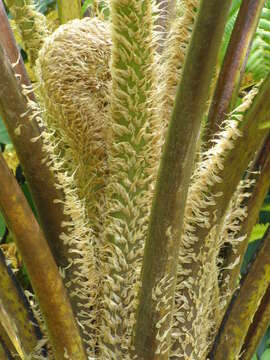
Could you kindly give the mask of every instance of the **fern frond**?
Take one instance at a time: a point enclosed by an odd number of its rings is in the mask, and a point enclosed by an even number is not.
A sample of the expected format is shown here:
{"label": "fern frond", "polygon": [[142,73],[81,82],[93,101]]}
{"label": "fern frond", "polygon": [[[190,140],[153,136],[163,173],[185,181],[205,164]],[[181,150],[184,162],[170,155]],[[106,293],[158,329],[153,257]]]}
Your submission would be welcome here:
{"label": "fern frond", "polygon": [[38,91],[42,112],[40,121],[45,127],[43,134],[46,149],[49,155],[49,164],[57,176],[59,185],[64,190],[65,200],[63,204],[65,213],[71,219],[62,225],[66,228],[60,237],[69,250],[69,266],[65,269],[66,277],[65,282],[70,294],[72,303],[83,333],[89,355],[94,355],[96,348],[98,295],[100,282],[99,271],[99,250],[101,245],[100,234],[102,219],[102,212],[105,181],[107,171],[106,164],[106,140],[108,96],[108,87],[110,82],[109,63],[111,51],[111,44],[107,25],[98,20],[86,18],[82,20],[75,20],[59,27],[46,41],[40,52],[37,64]]}
{"label": "fern frond", "polygon": [[252,242],[256,240],[261,239],[264,235],[269,225],[269,223],[263,224],[264,223],[260,224],[256,224],[253,228],[249,238],[249,242]]}
{"label": "fern frond", "polygon": [[252,73],[254,79],[258,81],[259,80],[266,77],[270,70],[270,1],[267,0],[264,6],[253,43],[248,59],[247,64],[246,72]]}
{"label": "fern frond", "polygon": [[181,80],[181,75],[183,70],[184,62],[191,36],[193,25],[195,20],[196,10],[198,6],[198,0],[186,0],[181,2],[181,14],[180,18],[176,17],[172,22],[171,27],[163,54],[160,60],[160,64],[161,69],[159,82],[160,92],[159,99],[160,97],[160,111],[164,128],[166,131],[175,100],[177,86]]}
{"label": "fern frond", "polygon": [[[254,126],[258,128],[259,122],[263,117],[262,113],[257,119],[258,123],[252,123],[253,119],[252,112],[267,93],[266,84],[260,98],[257,94],[251,106],[251,93],[233,116],[233,121],[225,121],[223,130],[215,141],[214,147],[204,154],[202,162],[197,165],[189,191],[185,213],[184,234],[180,249],[178,271],[177,289],[175,298],[176,306],[175,322],[174,326],[175,356],[179,356],[187,349],[193,349],[190,356],[204,358],[217,326],[215,320],[219,318],[221,307],[219,296],[218,277],[219,270],[217,261],[223,240],[220,236],[221,225],[233,194],[254,153],[261,142],[264,135],[256,130],[252,131],[249,127]],[[251,152],[244,157],[241,148],[245,146],[245,142],[253,139],[254,131],[257,131],[257,139],[250,143]],[[241,158],[241,167],[236,168],[230,163],[235,160]],[[244,112],[245,121],[241,121]]]}
{"label": "fern frond", "polygon": [[153,187],[159,155],[159,127],[157,126],[155,90],[156,86],[156,78],[154,72],[154,50],[155,44],[152,37],[153,21],[151,0],[111,0],[112,36],[113,45],[112,56],[112,62],[111,121],[109,125],[111,132],[108,142],[108,169],[109,173],[106,189],[106,220],[104,226],[104,237],[106,242],[103,255],[104,261],[104,300],[100,344],[101,358],[108,359],[131,359],[131,337],[135,319],[136,303],[144,244],[149,218],[150,207],[153,193]]}

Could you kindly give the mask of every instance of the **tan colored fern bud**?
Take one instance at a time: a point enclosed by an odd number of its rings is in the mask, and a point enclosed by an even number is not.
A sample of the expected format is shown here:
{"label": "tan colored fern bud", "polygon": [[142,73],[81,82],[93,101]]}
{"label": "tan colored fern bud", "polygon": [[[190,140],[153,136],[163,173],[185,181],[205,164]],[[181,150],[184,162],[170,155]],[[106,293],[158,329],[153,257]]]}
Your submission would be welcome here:
{"label": "tan colored fern bud", "polygon": [[[219,286],[218,282],[220,261],[219,256],[227,230],[232,235],[225,240],[232,244],[241,240],[238,235],[239,226],[235,227],[234,220],[242,221],[245,216],[245,209],[239,208],[240,203],[233,198],[229,204],[223,205],[224,191],[219,188],[218,184],[227,184],[223,180],[227,159],[238,140],[243,136],[239,126],[254,97],[259,89],[254,89],[244,98],[243,102],[231,115],[231,119],[224,121],[222,130],[215,140],[212,148],[202,154],[202,160],[197,164],[188,193],[183,234],[180,247],[176,290],[175,295],[175,310],[173,331],[171,360],[176,360],[184,354],[186,358],[198,358],[202,359],[206,357],[221,317],[220,313],[224,305],[224,298],[220,297]],[[243,191],[246,185],[240,184],[237,191]]]}
{"label": "tan colored fern bud", "polygon": [[111,51],[111,43],[107,24],[97,20],[87,18],[83,20],[75,20],[59,28],[52,36],[48,38],[40,54],[37,69],[38,76],[40,81],[40,89],[46,110],[46,117],[49,127],[53,129],[61,139],[61,156],[64,160],[66,169],[69,175],[73,174],[80,199],[84,200],[90,223],[96,228],[99,222],[97,216],[99,217],[100,198],[104,191],[106,167],[106,148],[105,144],[107,115],[109,102],[108,95],[108,90],[111,78],[109,68],[109,63]]}
{"label": "tan colored fern bud", "polygon": [[43,135],[51,167],[56,173],[60,187],[64,190],[65,195],[64,210],[71,220],[67,223],[62,235],[62,240],[69,247],[70,257],[70,268],[66,269],[68,280],[67,284],[80,325],[88,347],[88,355],[93,356],[96,350],[97,328],[97,319],[99,275],[98,257],[100,244],[99,234],[101,223],[105,181],[107,172],[106,163],[106,127],[108,106],[109,102],[108,91],[111,79],[109,68],[109,63],[111,51],[111,43],[107,24],[99,20],[86,18],[82,20],[75,20],[61,26],[46,40],[38,58],[36,70],[38,82],[38,90],[42,113],[41,123],[46,126]]}

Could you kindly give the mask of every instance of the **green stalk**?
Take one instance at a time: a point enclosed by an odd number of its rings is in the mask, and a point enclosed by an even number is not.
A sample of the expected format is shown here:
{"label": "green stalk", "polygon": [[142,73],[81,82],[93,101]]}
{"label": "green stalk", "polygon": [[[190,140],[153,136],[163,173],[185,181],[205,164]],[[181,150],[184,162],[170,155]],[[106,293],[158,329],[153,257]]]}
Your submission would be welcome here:
{"label": "green stalk", "polygon": [[[21,85],[30,86],[30,82],[27,76],[21,57],[15,71],[21,76],[21,83],[15,78],[13,69],[9,61],[16,62],[18,57],[18,49],[8,23],[8,20],[2,3],[0,1],[0,82],[1,86],[0,91],[0,112],[18,156],[31,192],[39,217],[42,226],[58,265],[64,268],[68,265],[67,257],[68,259],[67,249],[59,239],[60,234],[63,232],[62,222],[67,220],[67,216],[63,214],[63,206],[61,202],[55,203],[55,199],[63,200],[63,195],[61,190],[56,188],[56,180],[49,168],[43,161],[46,157],[46,153],[43,150],[43,144],[40,137],[41,130],[32,112],[28,110],[28,100],[22,93]],[[1,44],[8,45],[5,49],[9,59],[5,55]],[[33,93],[28,95],[31,100],[35,101]]]}
{"label": "green stalk", "polygon": [[142,286],[140,292],[134,343],[136,354],[140,359],[168,359],[168,352],[170,341],[170,330],[177,268],[177,264],[186,198],[195,156],[196,145],[202,119],[206,106],[210,85],[227,16],[231,1],[225,1],[203,0],[200,6],[180,85],[178,89],[175,105],[168,131],[164,152],[162,158],[157,181],[148,234],[145,247],[142,274]]}
{"label": "green stalk", "polygon": [[61,25],[69,21],[78,18],[78,20],[81,16],[81,1],[79,0],[57,0],[58,10]]}
{"label": "green stalk", "polygon": [[216,360],[235,360],[239,355],[249,328],[261,301],[270,283],[270,264],[269,260],[270,246],[270,228],[265,235],[261,245],[247,273],[242,280],[240,284],[240,289],[236,293],[232,301],[229,306],[222,325],[221,326],[219,335],[217,338],[213,349],[210,358]]}
{"label": "green stalk", "polygon": [[[14,346],[22,359],[27,354],[34,353],[35,348],[38,344],[38,340],[41,338],[41,334],[32,313],[30,306],[21,289],[10,269],[6,266],[3,254],[0,251],[0,321]],[[1,338],[5,340],[2,335],[1,333]]]}
{"label": "green stalk", "polygon": [[245,339],[244,345],[242,346],[241,355],[242,353],[241,360],[247,360],[251,359],[257,348],[270,323],[270,285],[269,285],[261,301],[258,309],[256,312]]}
{"label": "green stalk", "polygon": [[111,0],[112,35],[112,62],[111,121],[108,126],[112,140],[108,136],[108,177],[105,193],[107,207],[104,225],[105,251],[103,255],[105,267],[102,273],[104,277],[104,308],[102,314],[101,347],[101,358],[131,359],[131,337],[135,319],[136,299],[145,237],[149,219],[150,206],[153,194],[152,187],[156,172],[160,150],[159,137],[160,133],[157,115],[156,82],[154,71],[154,41],[152,37],[153,21],[151,5],[151,0]]}
{"label": "green stalk", "polygon": [[[270,135],[268,135],[257,158],[255,163],[252,168],[250,177],[256,181],[254,186],[246,192],[251,192],[251,196],[249,197],[244,205],[246,206],[248,215],[242,223],[238,235],[240,238],[246,236],[245,240],[241,241],[236,247],[230,248],[226,255],[225,259],[222,265],[225,269],[222,275],[223,279],[229,276],[229,283],[224,284],[227,293],[231,294],[226,301],[229,302],[236,287],[238,278],[245,253],[248,246],[249,238],[253,228],[257,221],[261,207],[269,189],[270,183],[270,159],[269,155],[270,149]],[[237,259],[237,263],[231,270],[227,270],[230,264],[235,264]],[[259,175],[253,175],[252,172],[259,172]]]}
{"label": "green stalk", "polygon": [[19,31],[23,44],[24,50],[26,51],[30,65],[33,67],[38,56],[38,53],[43,43],[44,38],[48,35],[48,31],[45,16],[39,12],[35,8],[35,4],[34,0],[6,0],[6,3]]}
{"label": "green stalk", "polygon": [[53,258],[44,236],[20,188],[0,154],[0,208],[8,227],[13,234],[16,244],[24,262],[28,272],[32,286],[39,302],[48,330],[49,338],[54,350],[55,360],[63,360],[65,357],[78,360],[85,360],[87,359],[83,346],[77,323],[74,317],[70,303],[57,266]]}
{"label": "green stalk", "polygon": [[[245,67],[247,57],[254,35],[265,0],[246,0],[242,2],[233,30],[220,73],[210,108],[205,132],[205,142],[209,142],[220,129],[221,124],[230,110],[230,105],[232,100],[233,94],[237,94],[238,90]],[[206,146],[211,146],[211,143]]]}

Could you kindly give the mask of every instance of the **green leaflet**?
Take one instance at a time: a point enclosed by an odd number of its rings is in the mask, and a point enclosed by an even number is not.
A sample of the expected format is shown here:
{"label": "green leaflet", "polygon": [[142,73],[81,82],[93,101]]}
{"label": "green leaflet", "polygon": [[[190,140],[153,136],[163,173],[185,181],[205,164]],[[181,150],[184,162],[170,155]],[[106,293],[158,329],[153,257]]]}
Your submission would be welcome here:
{"label": "green leaflet", "polygon": [[256,224],[253,228],[252,232],[250,236],[249,242],[253,242],[254,241],[262,238],[269,225],[269,223],[265,223],[267,224]]}
{"label": "green leaflet", "polygon": [[246,71],[252,73],[255,80],[259,80],[267,75],[270,69],[270,1],[267,0],[264,6],[256,33],[254,40],[247,63],[247,67]]}

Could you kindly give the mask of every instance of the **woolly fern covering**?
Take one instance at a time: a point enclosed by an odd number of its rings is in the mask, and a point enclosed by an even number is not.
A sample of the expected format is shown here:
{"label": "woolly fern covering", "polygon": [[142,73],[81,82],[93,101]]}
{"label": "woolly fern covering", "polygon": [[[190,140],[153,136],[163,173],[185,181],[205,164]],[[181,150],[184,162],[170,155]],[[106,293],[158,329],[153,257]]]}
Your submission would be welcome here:
{"label": "woolly fern covering", "polygon": [[104,237],[105,241],[104,264],[104,308],[102,312],[102,322],[100,348],[101,352],[101,358],[108,359],[116,358],[123,359],[130,359],[131,336],[134,323],[136,304],[136,296],[139,284],[140,269],[145,237],[147,229],[152,195],[153,181],[155,177],[158,154],[159,131],[156,127],[156,105],[154,97],[156,83],[153,65],[154,61],[154,43],[152,39],[152,15],[151,2],[147,0],[115,0],[111,1],[112,35],[113,46],[112,53],[112,77],[110,139],[108,146],[108,166],[109,176],[106,188],[106,216]]}

